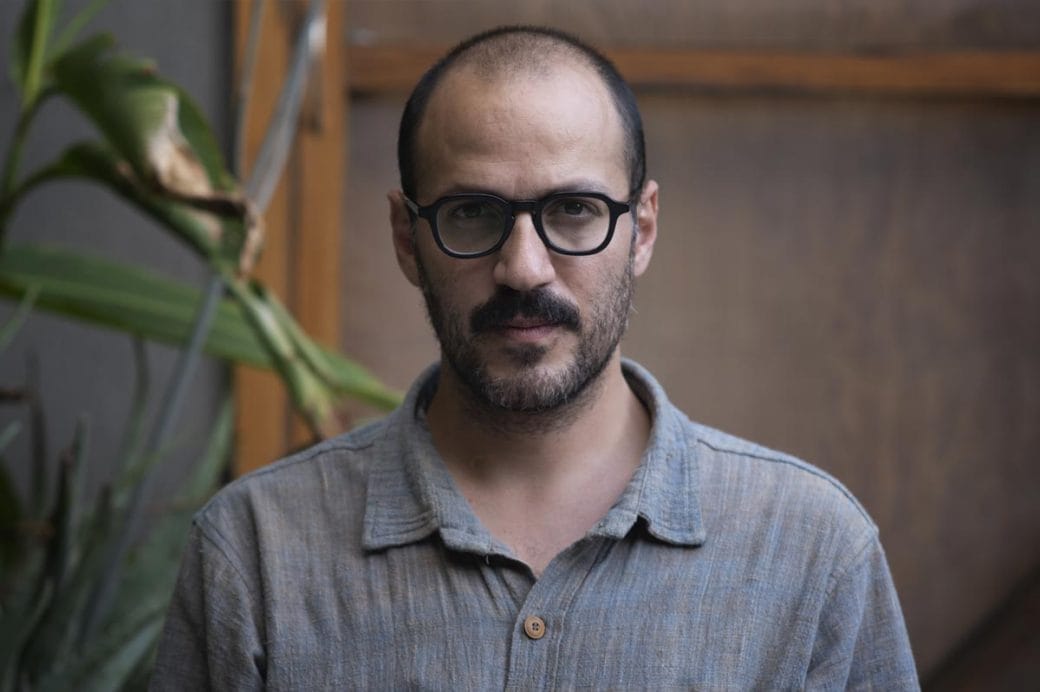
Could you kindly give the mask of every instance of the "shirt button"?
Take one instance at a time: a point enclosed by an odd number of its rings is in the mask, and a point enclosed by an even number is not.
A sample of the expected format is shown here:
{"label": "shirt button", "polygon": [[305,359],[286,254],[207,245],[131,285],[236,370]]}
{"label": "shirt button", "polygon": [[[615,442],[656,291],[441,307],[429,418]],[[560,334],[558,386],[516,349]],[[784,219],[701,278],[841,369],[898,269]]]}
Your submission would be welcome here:
{"label": "shirt button", "polygon": [[527,616],[524,622],[524,630],[526,635],[533,640],[537,640],[543,637],[545,633],[545,624],[543,619],[537,616]]}

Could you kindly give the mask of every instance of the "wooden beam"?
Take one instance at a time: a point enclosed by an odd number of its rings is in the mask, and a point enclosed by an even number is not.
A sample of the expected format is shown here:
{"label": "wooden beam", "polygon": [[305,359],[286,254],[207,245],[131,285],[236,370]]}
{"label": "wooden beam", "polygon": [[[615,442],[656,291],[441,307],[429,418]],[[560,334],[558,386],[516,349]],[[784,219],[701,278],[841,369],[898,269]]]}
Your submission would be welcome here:
{"label": "wooden beam", "polygon": [[[311,75],[290,162],[265,213],[265,246],[255,273],[283,302],[309,334],[325,344],[337,345],[340,338],[340,246],[342,214],[341,204],[345,167],[344,135],[346,104],[342,86],[346,78],[341,34],[345,2],[327,3],[325,55]],[[235,474],[240,475],[274,461],[292,449],[310,441],[310,433],[294,415],[283,382],[272,373],[240,366],[235,373],[236,423]],[[262,23],[261,40],[246,127],[246,172],[258,153],[271,115],[274,111],[289,65],[295,34],[307,5],[299,3],[267,3]],[[250,11],[260,3],[238,0],[234,9],[237,55],[241,56],[248,32]]]}
{"label": "wooden beam", "polygon": [[[311,77],[301,115],[301,123],[297,143],[297,165],[294,170],[296,199],[292,238],[293,251],[291,310],[308,334],[325,345],[338,347],[341,341],[341,256],[343,225],[342,200],[346,178],[346,140],[348,109],[347,96],[342,87],[347,77],[342,32],[345,2],[338,1],[327,3],[325,51],[322,61]],[[291,444],[295,448],[312,440],[310,432],[300,418],[295,418],[290,435]]]}
{"label": "wooden beam", "polygon": [[[234,371],[234,388],[236,412],[233,472],[240,475],[265,465],[282,455],[289,447],[289,406],[287,394],[279,378],[274,373],[240,365]],[[289,59],[291,28],[277,5],[267,2],[261,26],[261,48],[257,53],[253,88],[246,117],[243,176],[249,171],[261,147],[268,118],[275,109]],[[289,188],[283,176],[264,214],[265,228],[264,248],[254,274],[279,296],[284,297],[289,287],[288,260],[289,215],[290,211]],[[262,4],[246,0],[235,2],[235,38],[237,66],[241,65],[249,29],[250,12]]]}
{"label": "wooden beam", "polygon": [[[648,49],[617,49],[605,51],[635,89],[687,89],[731,92],[782,91],[814,93],[860,93],[923,96],[993,96],[1019,98],[1040,98],[1040,51],[995,52],[971,51],[906,53],[878,55],[841,53],[830,54],[729,51],[664,50]],[[419,46],[351,45],[348,54],[352,67],[349,84],[354,93],[408,92],[426,69],[449,48],[445,46]]]}

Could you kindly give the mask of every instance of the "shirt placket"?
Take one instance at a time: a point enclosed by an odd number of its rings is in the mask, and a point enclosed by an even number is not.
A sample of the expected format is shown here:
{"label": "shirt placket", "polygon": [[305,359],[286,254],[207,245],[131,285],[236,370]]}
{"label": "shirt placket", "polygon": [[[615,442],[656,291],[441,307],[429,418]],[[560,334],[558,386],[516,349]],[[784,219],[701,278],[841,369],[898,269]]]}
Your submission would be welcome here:
{"label": "shirt placket", "polygon": [[568,666],[568,661],[561,661],[559,655],[568,633],[581,624],[568,620],[570,607],[590,572],[597,564],[599,554],[608,539],[597,537],[587,537],[564,551],[553,560],[532,587],[520,608],[513,626],[505,688],[511,690],[552,689],[563,680],[574,679],[561,666]]}

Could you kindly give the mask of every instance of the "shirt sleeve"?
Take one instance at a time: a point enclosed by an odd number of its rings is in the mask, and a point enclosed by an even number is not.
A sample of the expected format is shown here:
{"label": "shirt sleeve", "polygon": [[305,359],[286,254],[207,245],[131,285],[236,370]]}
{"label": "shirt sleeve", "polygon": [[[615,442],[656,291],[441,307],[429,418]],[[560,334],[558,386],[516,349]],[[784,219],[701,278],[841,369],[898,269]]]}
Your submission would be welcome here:
{"label": "shirt sleeve", "polygon": [[264,687],[265,658],[261,616],[257,598],[240,570],[222,547],[219,536],[210,537],[197,522],[192,528],[159,644],[158,654],[149,686],[150,690],[258,690]]}
{"label": "shirt sleeve", "polygon": [[833,577],[820,619],[805,688],[811,690],[916,690],[920,687],[905,625],[891,575],[882,549],[875,534],[851,566]]}

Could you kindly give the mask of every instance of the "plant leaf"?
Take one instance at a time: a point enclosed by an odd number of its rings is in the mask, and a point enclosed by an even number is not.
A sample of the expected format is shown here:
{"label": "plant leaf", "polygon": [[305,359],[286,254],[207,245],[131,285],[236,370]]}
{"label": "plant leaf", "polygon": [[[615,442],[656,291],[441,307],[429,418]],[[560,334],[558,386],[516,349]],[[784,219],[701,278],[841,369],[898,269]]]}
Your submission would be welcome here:
{"label": "plant leaf", "polygon": [[307,14],[298,31],[288,75],[282,88],[276,110],[269,122],[261,148],[248,177],[247,190],[260,209],[265,209],[275,190],[291,151],[308,77],[313,64],[324,50],[325,9],[323,0],[310,0]]}
{"label": "plant leaf", "polygon": [[94,511],[77,537],[80,557],[62,588],[58,589],[52,578],[47,581],[55,590],[45,613],[29,639],[22,663],[26,673],[33,680],[53,669],[55,665],[70,658],[83,621],[85,605],[98,577],[105,569],[104,559],[109,542],[117,529],[109,488],[103,487],[95,503]]}
{"label": "plant leaf", "polygon": [[26,373],[26,387],[29,415],[30,452],[32,468],[30,495],[32,518],[43,520],[47,513],[48,469],[46,416],[41,399],[39,381],[39,372],[37,356],[32,352],[27,360]]}
{"label": "plant leaf", "polygon": [[[231,201],[226,203],[214,202],[210,209],[203,210],[194,208],[189,204],[156,191],[143,184],[116,151],[98,142],[81,142],[67,148],[56,162],[34,173],[15,194],[19,198],[38,185],[52,180],[71,177],[81,177],[102,185],[134,205],[166,227],[203,257],[219,262],[222,246],[221,239],[223,228],[217,213],[245,215],[245,207]],[[226,252],[227,262],[232,265],[239,258],[235,252]],[[245,236],[240,231],[238,238]]]}
{"label": "plant leaf", "polygon": [[108,4],[109,0],[92,0],[92,2],[77,13],[61,32],[51,45],[47,55],[48,61],[52,61],[61,56],[83,28],[104,6]]}
{"label": "plant leaf", "polygon": [[54,597],[32,635],[26,651],[26,665],[29,670],[38,671],[46,668],[52,658],[63,658],[70,653],[76,633],[76,615],[81,606],[83,580],[77,578],[84,547],[81,542],[84,534],[80,521],[80,487],[84,471],[87,442],[87,428],[81,420],[69,449],[63,456],[60,467],[57,500],[49,523],[55,532],[47,542],[47,555],[44,567],[44,579],[54,587]]}
{"label": "plant leaf", "polygon": [[26,5],[13,41],[10,56],[10,76],[21,92],[22,98],[21,108],[23,112],[31,108],[46,85],[44,75],[46,53],[56,18],[60,11],[60,2],[56,0],[30,0]]}
{"label": "plant leaf", "polygon": [[[113,55],[110,49],[92,40],[71,49],[55,63],[55,86],[75,103],[103,133],[112,150],[97,146],[70,150],[63,162],[66,174],[87,175],[107,184],[185,237],[203,256],[220,257],[244,272],[250,270],[260,245],[261,223],[227,171],[220,148],[202,112],[185,91],[157,76],[153,65],[142,60]],[[175,201],[195,209],[189,220],[185,209],[170,208]],[[52,173],[62,174],[61,166]]]}
{"label": "plant leaf", "polygon": [[[45,682],[41,689],[68,689],[68,682],[76,682],[78,687],[88,689],[118,689],[144,659],[150,656],[158,634],[158,629],[145,636],[139,632],[154,623],[160,624],[170,599],[192,516],[197,509],[218,487],[220,477],[227,464],[233,438],[233,399],[228,395],[217,417],[202,459],[191,472],[188,482],[170,506],[162,508],[160,519],[137,548],[132,551],[123,567],[117,596],[98,635],[88,637],[80,642],[81,660],[72,662],[68,671],[56,671],[55,677]],[[133,471],[125,471],[119,482],[127,482]]]}
{"label": "plant leaf", "polygon": [[134,466],[134,461],[142,452],[142,446],[144,438],[145,421],[150,388],[150,375],[145,344],[140,338],[133,338],[134,388],[131,404],[127,420],[123,427],[123,433],[117,458],[121,460],[122,470]]}
{"label": "plant leaf", "polygon": [[[180,346],[187,337],[202,292],[192,286],[163,277],[138,266],[124,264],[52,246],[22,244],[8,246],[0,256],[0,293],[17,298],[33,288],[39,291],[38,309],[62,314],[150,339]],[[207,352],[222,358],[269,368],[269,358],[242,317],[240,310],[232,300],[224,300],[218,310],[218,315],[207,342]]]}
{"label": "plant leaf", "polygon": [[[101,154],[102,146],[78,154],[88,158],[84,170],[97,179],[104,181],[152,213],[172,202],[185,203],[199,210],[219,211],[224,218],[196,219],[195,226],[204,225],[208,241],[195,237],[189,240],[208,257],[218,250],[226,262],[249,269],[259,244],[247,242],[259,233],[259,221],[229,175],[219,146],[199,108],[182,89],[160,78],[150,62],[111,53],[90,41],[68,50],[54,65],[55,87],[73,101],[101,131],[112,151]],[[185,229],[167,219],[161,219],[183,235]],[[161,216],[170,216],[168,207]]]}
{"label": "plant leaf", "polygon": [[22,657],[30,636],[53,598],[53,583],[49,581],[29,581],[36,575],[38,564],[32,563],[19,575],[20,581],[10,593],[10,602],[14,604],[14,608],[0,612],[0,689],[12,691],[23,676]]}
{"label": "plant leaf", "polygon": [[115,54],[110,50],[97,50],[97,44],[92,40],[71,49],[54,63],[54,78],[56,87],[67,96],[90,118],[121,157],[126,159],[141,180],[161,182],[185,194],[204,194],[212,188],[204,167],[187,145],[177,123],[178,104],[176,91],[158,78],[153,62]]}
{"label": "plant leaf", "polygon": [[[187,339],[202,294],[197,288],[165,278],[147,270],[55,247],[20,244],[8,246],[0,256],[0,293],[19,299],[33,287],[38,287],[37,309],[60,314],[178,346]],[[321,370],[330,387],[339,395],[353,396],[387,410],[400,403],[400,395],[388,389],[362,367],[339,354],[313,343],[278,307],[272,311],[267,301],[274,299],[267,294],[257,297],[242,283],[234,282],[237,298],[245,298],[257,314],[248,320],[235,300],[225,299],[221,304],[206,344],[206,352],[223,359],[268,369],[274,367],[268,348],[254,330],[253,319],[265,324],[269,320],[276,324],[277,336],[272,337],[288,357],[293,357],[294,341],[307,343],[307,352],[316,353],[325,364]]]}
{"label": "plant leaf", "polygon": [[[0,431],[0,455],[6,449],[7,445],[11,443],[17,436],[21,429],[21,424],[17,421],[12,421]],[[0,467],[0,473],[3,473],[2,467]],[[2,507],[0,507],[0,512],[4,511]]]}
{"label": "plant leaf", "polygon": [[39,292],[40,291],[35,288],[26,292],[15,313],[0,330],[0,352],[4,351],[17,334],[28,317],[31,311]]}
{"label": "plant leaf", "polygon": [[162,629],[164,610],[152,604],[136,607],[119,627],[100,634],[83,656],[57,662],[37,684],[36,690],[62,692],[71,689],[104,692],[122,689],[126,680],[136,669],[140,660],[148,655],[157,641]]}
{"label": "plant leaf", "polygon": [[[0,572],[6,574],[16,563],[23,550],[23,541],[19,529],[19,525],[23,518],[23,510],[21,500],[7,471],[5,464],[0,464]],[[0,434],[0,453],[18,435],[21,426],[18,421],[11,421]],[[0,600],[6,585],[0,582]],[[4,610],[0,605],[0,611]]]}
{"label": "plant leaf", "polygon": [[[175,505],[190,507],[193,511],[204,503],[220,485],[220,479],[227,466],[234,440],[234,397],[226,396],[214,424],[205,452],[174,500]],[[186,539],[188,526],[184,525],[184,535]]]}

